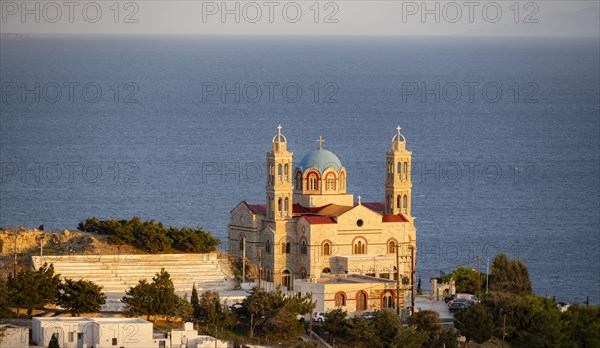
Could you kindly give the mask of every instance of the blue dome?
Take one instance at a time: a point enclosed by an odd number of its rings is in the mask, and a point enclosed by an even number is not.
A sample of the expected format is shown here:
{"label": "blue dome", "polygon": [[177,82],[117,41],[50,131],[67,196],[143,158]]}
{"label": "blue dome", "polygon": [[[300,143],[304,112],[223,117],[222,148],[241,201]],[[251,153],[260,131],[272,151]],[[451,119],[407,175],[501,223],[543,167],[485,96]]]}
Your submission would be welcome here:
{"label": "blue dome", "polygon": [[299,168],[303,171],[310,168],[317,168],[321,174],[328,168],[333,168],[340,172],[342,165],[340,161],[336,155],[330,151],[322,149],[318,149],[308,152],[302,159],[298,165]]}

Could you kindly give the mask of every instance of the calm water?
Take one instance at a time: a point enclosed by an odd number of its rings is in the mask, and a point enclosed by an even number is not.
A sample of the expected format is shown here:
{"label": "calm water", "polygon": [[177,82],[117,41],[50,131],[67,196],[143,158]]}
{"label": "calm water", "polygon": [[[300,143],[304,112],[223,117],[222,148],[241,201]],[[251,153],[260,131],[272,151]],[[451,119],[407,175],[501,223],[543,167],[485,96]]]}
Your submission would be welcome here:
{"label": "calm water", "polygon": [[0,129],[1,189],[0,225],[73,229],[84,217],[125,218],[137,215],[178,226],[199,224],[225,240],[230,209],[244,199],[256,204],[264,201],[264,160],[278,123],[282,123],[296,162],[314,146],[319,135],[325,136],[325,147],[336,153],[348,170],[348,190],[366,201],[383,200],[384,158],[397,124],[402,126],[413,154],[413,208],[419,241],[418,273],[427,289],[429,278],[459,265],[476,266],[476,257],[481,255],[483,271],[487,257],[501,251],[526,260],[536,292],[569,301],[600,301],[599,172],[599,49],[597,40],[514,39],[254,38],[163,38],[51,37],[1,41],[0,67],[2,86]]}

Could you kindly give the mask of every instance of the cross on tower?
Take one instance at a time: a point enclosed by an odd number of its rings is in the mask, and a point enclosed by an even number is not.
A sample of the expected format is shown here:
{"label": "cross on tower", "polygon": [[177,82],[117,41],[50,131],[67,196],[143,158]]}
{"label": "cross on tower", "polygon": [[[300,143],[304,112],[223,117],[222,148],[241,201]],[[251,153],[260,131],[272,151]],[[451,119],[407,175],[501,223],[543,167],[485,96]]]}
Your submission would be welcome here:
{"label": "cross on tower", "polygon": [[361,198],[362,198],[360,195],[356,198],[358,198],[358,205],[361,205]]}
{"label": "cross on tower", "polygon": [[398,124],[397,128],[398,136],[398,142],[400,139],[400,132],[401,128]]}
{"label": "cross on tower", "polygon": [[322,149],[323,145],[323,144],[325,141],[322,137],[321,135],[317,141],[319,144],[319,149]]}
{"label": "cross on tower", "polygon": [[282,127],[280,123],[277,128],[278,130],[278,139],[280,142],[281,136],[281,131]]}

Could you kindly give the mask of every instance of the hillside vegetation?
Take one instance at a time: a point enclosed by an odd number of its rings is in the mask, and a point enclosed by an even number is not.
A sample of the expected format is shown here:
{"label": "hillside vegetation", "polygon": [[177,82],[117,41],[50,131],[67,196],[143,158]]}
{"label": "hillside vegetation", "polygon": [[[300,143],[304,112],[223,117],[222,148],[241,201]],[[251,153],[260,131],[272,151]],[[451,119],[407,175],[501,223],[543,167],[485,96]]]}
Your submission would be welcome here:
{"label": "hillside vegetation", "polygon": [[135,216],[130,220],[99,220],[95,217],[88,218],[83,222],[79,223],[78,228],[83,231],[101,234],[108,235],[107,243],[117,245],[131,245],[152,253],[170,252],[174,249],[184,252],[204,253],[215,251],[215,247],[221,243],[220,239],[212,237],[211,233],[204,231],[200,226],[193,229],[188,227],[179,228],[173,227],[166,227],[160,222],[153,220],[142,221],[139,217]]}

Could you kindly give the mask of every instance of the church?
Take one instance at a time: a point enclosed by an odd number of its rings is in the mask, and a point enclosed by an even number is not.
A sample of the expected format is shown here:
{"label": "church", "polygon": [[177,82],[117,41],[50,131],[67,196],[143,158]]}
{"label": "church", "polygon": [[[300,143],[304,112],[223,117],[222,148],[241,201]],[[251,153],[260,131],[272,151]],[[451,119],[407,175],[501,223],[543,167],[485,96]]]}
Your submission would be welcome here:
{"label": "church", "polygon": [[412,287],[416,241],[416,231],[411,213],[411,152],[406,149],[406,140],[398,128],[391,141],[391,149],[385,154],[386,165],[381,174],[385,187],[384,201],[372,202],[362,202],[360,197],[347,192],[347,169],[334,153],[324,148],[322,136],[318,141],[319,147],[309,152],[294,166],[293,153],[288,151],[286,138],[282,133],[280,124],[277,134],[273,137],[271,150],[266,154],[266,204],[254,204],[242,200],[232,211],[228,231],[228,252],[247,259],[257,266],[261,280],[284,286],[291,290],[295,280],[350,275],[394,279],[399,275],[405,286]]}

